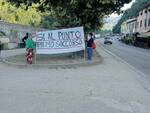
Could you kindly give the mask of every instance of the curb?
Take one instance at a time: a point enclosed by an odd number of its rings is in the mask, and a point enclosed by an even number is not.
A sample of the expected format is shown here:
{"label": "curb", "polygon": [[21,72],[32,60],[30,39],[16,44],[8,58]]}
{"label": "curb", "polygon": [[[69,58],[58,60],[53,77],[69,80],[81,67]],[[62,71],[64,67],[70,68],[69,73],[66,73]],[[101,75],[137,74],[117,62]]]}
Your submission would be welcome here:
{"label": "curb", "polygon": [[98,52],[98,58],[99,56],[98,60],[92,61],[87,61],[76,63],[71,63],[57,64],[30,64],[16,63],[11,62],[7,60],[9,58],[4,59],[3,57],[1,60],[2,62],[8,66],[14,66],[20,68],[44,68],[55,69],[60,68],[64,69],[69,68],[75,68],[83,66],[85,67],[86,66],[92,66],[101,64],[103,60],[100,54]]}

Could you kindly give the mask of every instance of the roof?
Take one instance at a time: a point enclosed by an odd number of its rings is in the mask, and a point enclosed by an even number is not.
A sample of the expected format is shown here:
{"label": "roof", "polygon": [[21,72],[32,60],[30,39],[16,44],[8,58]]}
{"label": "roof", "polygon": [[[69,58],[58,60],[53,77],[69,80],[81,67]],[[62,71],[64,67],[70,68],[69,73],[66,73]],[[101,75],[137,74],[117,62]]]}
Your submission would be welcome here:
{"label": "roof", "polygon": [[131,18],[133,19],[128,19],[126,22],[128,23],[138,20],[135,18]]}

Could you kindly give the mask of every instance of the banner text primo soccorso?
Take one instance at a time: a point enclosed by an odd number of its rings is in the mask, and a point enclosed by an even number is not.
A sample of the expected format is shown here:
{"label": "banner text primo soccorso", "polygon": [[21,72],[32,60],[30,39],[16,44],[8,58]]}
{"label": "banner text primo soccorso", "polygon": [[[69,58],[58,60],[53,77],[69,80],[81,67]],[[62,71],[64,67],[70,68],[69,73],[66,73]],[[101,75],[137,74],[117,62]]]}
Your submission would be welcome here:
{"label": "banner text primo soccorso", "polygon": [[84,34],[83,27],[74,27],[76,28],[61,29],[57,30],[53,30],[41,32],[37,32],[36,45],[36,53],[39,54],[54,54],[63,53],[74,52],[78,51],[83,50],[85,49]]}

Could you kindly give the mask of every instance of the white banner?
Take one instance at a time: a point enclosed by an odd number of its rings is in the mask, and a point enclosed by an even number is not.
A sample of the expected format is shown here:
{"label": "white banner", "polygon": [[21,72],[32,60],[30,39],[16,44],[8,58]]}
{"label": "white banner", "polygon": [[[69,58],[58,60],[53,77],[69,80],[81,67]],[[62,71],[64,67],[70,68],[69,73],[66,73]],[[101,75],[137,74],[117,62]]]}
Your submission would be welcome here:
{"label": "white banner", "polygon": [[83,27],[74,27],[76,28],[61,29],[57,30],[53,30],[41,32],[37,32],[36,45],[36,53],[39,54],[52,54],[65,53],[78,51],[83,50],[85,49],[84,34]]}

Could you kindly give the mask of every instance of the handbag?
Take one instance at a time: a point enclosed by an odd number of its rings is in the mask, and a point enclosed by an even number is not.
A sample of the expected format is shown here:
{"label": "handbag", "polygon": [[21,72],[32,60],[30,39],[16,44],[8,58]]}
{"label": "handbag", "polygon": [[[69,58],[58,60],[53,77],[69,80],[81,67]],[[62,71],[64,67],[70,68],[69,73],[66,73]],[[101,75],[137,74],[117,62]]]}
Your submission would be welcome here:
{"label": "handbag", "polygon": [[93,42],[92,47],[94,49],[96,49],[96,45],[95,42]]}

